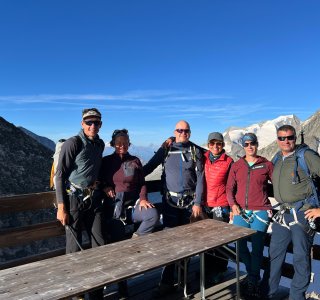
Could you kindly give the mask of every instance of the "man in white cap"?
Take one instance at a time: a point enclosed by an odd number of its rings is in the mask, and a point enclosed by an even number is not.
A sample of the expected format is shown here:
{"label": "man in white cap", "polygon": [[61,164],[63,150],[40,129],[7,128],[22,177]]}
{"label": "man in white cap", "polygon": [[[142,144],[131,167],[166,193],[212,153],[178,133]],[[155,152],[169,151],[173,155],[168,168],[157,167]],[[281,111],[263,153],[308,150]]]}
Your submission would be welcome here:
{"label": "man in white cap", "polygon": [[[66,253],[78,252],[81,248],[82,239],[82,229],[84,227],[90,236],[92,248],[105,244],[102,232],[102,208],[101,197],[98,196],[98,191],[96,185],[102,158],[102,154],[105,146],[103,141],[99,138],[98,133],[102,125],[101,114],[98,109],[94,108],[89,109],[84,109],[82,113],[81,129],[78,135],[67,139],[62,146],[59,158],[56,174],[56,197],[58,205],[57,218],[66,228]],[[103,299],[102,296],[103,289],[89,293],[90,299]]]}

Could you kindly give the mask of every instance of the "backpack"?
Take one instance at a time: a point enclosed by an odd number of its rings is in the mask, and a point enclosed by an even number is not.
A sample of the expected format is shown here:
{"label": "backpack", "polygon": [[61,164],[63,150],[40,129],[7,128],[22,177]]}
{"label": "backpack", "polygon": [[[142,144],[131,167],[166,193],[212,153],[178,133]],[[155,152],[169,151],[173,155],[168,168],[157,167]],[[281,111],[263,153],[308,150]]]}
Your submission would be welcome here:
{"label": "backpack", "polygon": [[[317,175],[317,177],[313,177],[305,160],[305,152],[307,151],[311,151],[315,153],[319,156],[319,155],[316,151],[312,150],[309,146],[305,144],[301,144],[299,148],[296,150],[295,154],[296,158],[296,162],[294,167],[292,183],[293,184],[299,183],[299,177],[297,171],[299,165],[300,167],[309,179],[310,184],[312,189],[313,195],[316,202],[316,206],[319,207],[319,197],[320,179]],[[272,162],[274,166],[281,157],[280,151],[276,153],[271,162]]]}
{"label": "backpack", "polygon": [[[66,140],[67,139],[61,139],[56,143],[55,150],[53,157],[53,161],[51,169],[50,178],[50,188],[51,190],[55,190],[55,176],[59,160],[59,158],[62,146]],[[77,135],[78,136],[75,136],[77,144],[77,151],[76,155],[78,155],[80,152],[82,148],[82,142],[81,138]]]}

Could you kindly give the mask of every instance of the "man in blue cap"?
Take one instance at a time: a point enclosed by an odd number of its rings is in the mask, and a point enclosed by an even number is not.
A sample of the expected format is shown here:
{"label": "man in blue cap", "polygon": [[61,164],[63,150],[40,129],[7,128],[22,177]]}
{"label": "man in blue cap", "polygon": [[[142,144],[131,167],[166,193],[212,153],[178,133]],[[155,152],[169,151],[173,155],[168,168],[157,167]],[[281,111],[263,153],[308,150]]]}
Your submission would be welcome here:
{"label": "man in blue cap", "polygon": [[[96,196],[96,185],[102,158],[102,154],[105,146],[103,141],[99,138],[98,133],[102,125],[100,110],[93,108],[89,109],[84,109],[82,113],[81,129],[78,135],[67,139],[62,146],[59,158],[56,174],[56,197],[58,205],[57,218],[66,228],[66,253],[72,253],[80,250],[82,239],[82,230],[84,226],[91,237],[91,246],[96,247],[104,244],[104,238],[102,232],[102,207],[101,198]],[[103,299],[103,290],[99,290],[90,293],[90,299]]]}

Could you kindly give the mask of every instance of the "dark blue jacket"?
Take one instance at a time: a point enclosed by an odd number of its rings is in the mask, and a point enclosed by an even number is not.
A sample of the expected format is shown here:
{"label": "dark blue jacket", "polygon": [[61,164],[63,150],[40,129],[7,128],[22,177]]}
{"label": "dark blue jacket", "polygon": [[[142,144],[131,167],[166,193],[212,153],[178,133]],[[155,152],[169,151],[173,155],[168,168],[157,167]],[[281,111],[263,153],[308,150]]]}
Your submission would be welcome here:
{"label": "dark blue jacket", "polygon": [[195,192],[195,198],[194,200],[196,205],[200,205],[202,200],[203,192],[204,171],[203,164],[203,154],[201,148],[191,142],[183,143],[177,143],[173,142],[170,149],[160,148],[150,160],[143,168],[145,176],[151,173],[158,165],[163,164],[164,167],[162,177],[164,188],[171,192],[182,193],[190,190]]}

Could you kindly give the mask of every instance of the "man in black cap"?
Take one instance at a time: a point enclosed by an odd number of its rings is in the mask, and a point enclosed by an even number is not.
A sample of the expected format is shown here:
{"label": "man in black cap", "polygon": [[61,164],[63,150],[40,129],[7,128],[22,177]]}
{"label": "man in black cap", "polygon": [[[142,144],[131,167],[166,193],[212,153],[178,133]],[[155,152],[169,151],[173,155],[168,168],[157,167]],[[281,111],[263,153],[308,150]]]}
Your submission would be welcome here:
{"label": "man in black cap", "polygon": [[[101,114],[98,109],[93,108],[83,110],[82,115],[81,129],[78,135],[67,139],[62,146],[59,158],[56,174],[56,197],[58,205],[57,218],[66,228],[66,253],[78,252],[81,248],[82,239],[82,230],[84,226],[91,240],[91,246],[96,247],[104,244],[104,240],[102,232],[102,212],[101,197],[98,197],[96,186],[104,148],[104,142],[99,138],[98,133],[102,125]],[[102,290],[89,293],[90,299],[102,299]]]}

